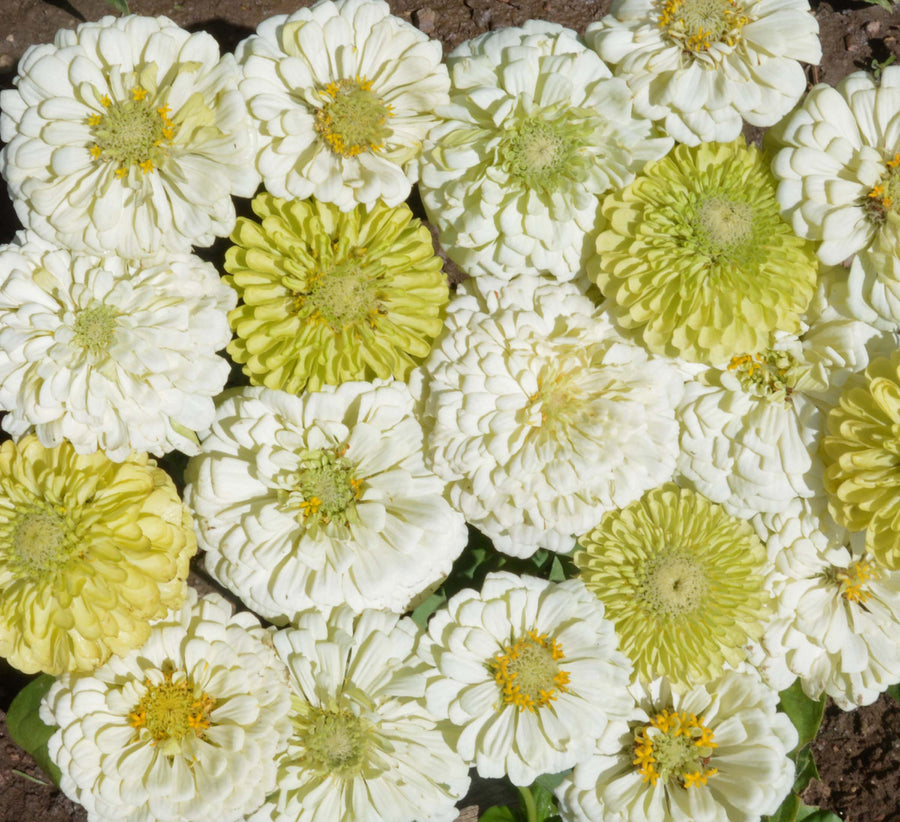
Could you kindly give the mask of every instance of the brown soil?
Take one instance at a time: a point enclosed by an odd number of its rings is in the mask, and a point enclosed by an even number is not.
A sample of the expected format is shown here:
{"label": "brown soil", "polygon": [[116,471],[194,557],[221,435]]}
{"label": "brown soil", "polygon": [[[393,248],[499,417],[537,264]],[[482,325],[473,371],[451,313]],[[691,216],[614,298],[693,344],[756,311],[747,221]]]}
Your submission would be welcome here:
{"label": "brown soil", "polygon": [[[821,778],[812,782],[805,795],[806,802],[832,810],[850,822],[900,822],[900,708],[887,696],[874,705],[846,714],[830,705],[814,747]],[[389,0],[393,11],[445,45],[445,54],[463,41],[482,32],[539,18],[558,22],[582,32],[587,24],[606,13],[610,0]],[[900,54],[900,9],[892,13],[862,2],[813,3],[819,24],[824,56],[821,67],[809,68],[810,81],[835,83],[847,74]],[[0,661],[0,822],[81,822],[87,815],[52,786],[29,756],[7,738],[4,710],[26,679]],[[0,88],[10,87],[18,59],[29,44],[49,42],[58,28],[73,28],[82,20],[96,20],[111,10],[104,0],[0,0],[7,21],[0,37]],[[307,3],[300,0],[131,0],[131,11],[147,15],[166,15],[187,29],[204,29],[216,36],[224,50],[229,51],[267,16],[290,12]],[[477,817],[477,809],[509,800],[494,787],[482,784],[461,818],[469,822]],[[7,199],[0,194],[0,243],[9,241],[19,226]],[[194,574],[192,582],[202,584]]]}

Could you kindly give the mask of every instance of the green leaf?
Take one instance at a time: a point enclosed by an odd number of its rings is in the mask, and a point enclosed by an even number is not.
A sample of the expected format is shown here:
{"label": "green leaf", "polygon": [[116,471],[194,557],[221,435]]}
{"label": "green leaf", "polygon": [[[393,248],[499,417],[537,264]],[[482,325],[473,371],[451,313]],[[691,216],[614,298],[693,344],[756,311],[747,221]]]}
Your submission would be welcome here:
{"label": "green leaf", "polygon": [[802,805],[796,817],[796,822],[842,822],[840,817],[829,811],[810,806]]}
{"label": "green leaf", "polygon": [[420,627],[425,628],[428,620],[432,614],[446,602],[447,598],[443,593],[436,592],[431,594],[414,609],[411,615],[412,618]]}
{"label": "green leaf", "polygon": [[107,3],[113,8],[123,14],[130,14],[129,6],[127,0],[106,0]]}
{"label": "green leaf", "polygon": [[572,773],[572,768],[553,774],[544,774],[540,776],[535,780],[534,785],[538,786],[552,793],[557,788],[564,778]]}
{"label": "green leaf", "polygon": [[552,791],[535,782],[531,788],[532,795],[535,803],[535,822],[548,822],[552,819],[558,817],[558,809],[555,797]]}
{"label": "green leaf", "polygon": [[32,756],[45,773],[58,787],[61,776],[60,771],[50,758],[47,749],[47,742],[55,731],[55,727],[46,725],[39,717],[39,707],[41,700],[54,682],[54,678],[46,674],[36,678],[21,690],[13,700],[7,714],[7,727],[11,738]]}
{"label": "green leaf", "polygon": [[796,756],[796,762],[797,770],[793,790],[798,794],[805,790],[812,778],[818,778],[819,774],[813,755],[811,748],[807,746],[799,751]]}
{"label": "green leaf", "polygon": [[486,811],[479,818],[479,822],[520,822],[521,817],[514,812],[509,806],[493,806]]}
{"label": "green leaf", "polygon": [[784,801],[777,811],[771,815],[763,818],[768,820],[768,822],[795,822],[797,815],[802,803],[798,795],[791,793]]}
{"label": "green leaf", "polygon": [[886,692],[900,705],[900,684],[896,684],[888,687]]}
{"label": "green leaf", "polygon": [[798,732],[799,738],[798,744],[794,750],[800,750],[814,739],[822,720],[825,706],[825,699],[824,695],[820,700],[812,700],[803,693],[799,678],[790,688],[780,692],[779,697],[779,708],[788,715]]}
{"label": "green leaf", "polygon": [[565,569],[563,564],[559,557],[560,556],[555,556],[551,565],[549,576],[549,580],[555,582],[563,582],[566,578]]}
{"label": "green leaf", "polygon": [[877,5],[882,8],[890,12],[893,8],[894,3],[890,0],[867,0],[865,1],[872,5]]}

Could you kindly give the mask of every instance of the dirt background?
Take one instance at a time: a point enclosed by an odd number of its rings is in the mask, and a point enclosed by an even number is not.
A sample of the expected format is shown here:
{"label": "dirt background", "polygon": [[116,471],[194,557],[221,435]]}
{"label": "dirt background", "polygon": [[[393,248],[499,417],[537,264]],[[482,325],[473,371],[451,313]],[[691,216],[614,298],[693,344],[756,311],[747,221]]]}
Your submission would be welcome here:
{"label": "dirt background", "polygon": [[[832,811],[850,822],[900,822],[900,707],[886,695],[873,705],[847,714],[830,704],[814,748],[821,779],[812,781],[804,796],[806,802]],[[532,17],[557,22],[580,31],[607,12],[610,0],[389,0],[393,12],[443,43],[445,55],[461,42],[485,31],[523,23]],[[861,2],[812,3],[824,48],[822,65],[808,68],[810,82],[835,83],[847,74],[900,55],[900,9],[892,12]],[[7,737],[5,718],[10,701],[27,679],[0,660],[0,822],[83,822],[87,814],[55,789],[31,758]],[[56,30],[99,18],[112,11],[104,0],[0,0],[3,24],[0,30],[0,88],[11,87],[18,59],[28,45],[51,41]],[[266,17],[289,12],[310,3],[294,0],[130,0],[131,12],[148,15],[165,15],[190,30],[205,29],[218,39],[223,51],[230,51]],[[489,805],[509,801],[501,787],[481,783],[465,804],[461,819],[470,822]],[[0,192],[0,242],[10,241],[19,226],[7,198]],[[199,588],[210,588],[195,572],[191,580]],[[748,130],[749,139],[759,139],[759,130]]]}

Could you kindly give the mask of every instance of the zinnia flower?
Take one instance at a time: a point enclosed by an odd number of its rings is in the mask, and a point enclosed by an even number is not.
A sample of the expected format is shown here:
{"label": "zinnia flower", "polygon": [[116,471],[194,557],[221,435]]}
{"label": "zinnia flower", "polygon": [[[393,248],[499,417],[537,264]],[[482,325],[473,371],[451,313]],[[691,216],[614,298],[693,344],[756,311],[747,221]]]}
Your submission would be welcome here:
{"label": "zinnia flower", "polygon": [[427,693],[428,707],[438,716],[447,717],[458,733],[455,749],[487,779],[508,775],[514,785],[529,785],[538,775],[566,770],[588,755],[611,721],[626,719],[634,704],[626,689],[632,666],[618,650],[612,623],[604,617],[604,606],[576,579],[557,584],[529,576],[495,573],[487,576],[480,592],[468,588],[451,597],[446,606],[432,616],[428,626],[431,642],[423,644],[422,656],[438,670],[430,679]]}
{"label": "zinnia flower", "polygon": [[161,455],[176,448],[190,454],[197,452],[196,430],[209,426],[215,414],[212,397],[222,390],[229,373],[229,363],[214,353],[231,339],[226,315],[237,299],[212,266],[193,255],[177,253],[131,262],[113,255],[98,257],[55,248],[27,231],[15,243],[0,248],[0,267],[6,274],[0,285],[0,408],[8,411],[1,425],[16,437],[33,427],[44,445],[52,446],[67,438],[81,454],[103,449],[111,459],[123,460],[134,450]]}
{"label": "zinnia flower", "polygon": [[824,437],[822,451],[825,462],[825,487],[829,497],[829,510],[837,522],[852,531],[866,531],[865,549],[881,564],[892,570],[900,569],[900,455],[897,443],[897,427],[900,420],[900,352],[895,351],[891,357],[881,357],[872,361],[866,371],[863,385],[852,384],[841,396],[839,404],[830,411],[827,422],[828,435]]}
{"label": "zinnia flower", "polygon": [[370,208],[359,206],[347,213],[315,200],[286,202],[263,192],[255,198],[252,205],[262,224],[239,218],[224,265],[232,276],[224,278],[237,291],[242,302],[228,317],[237,337],[227,349],[254,383],[295,393],[349,380],[395,377],[402,380],[428,353],[443,324],[442,313],[450,295],[440,258],[434,254],[431,235],[404,203],[393,209],[378,202]]}
{"label": "zinnia flower", "polygon": [[231,231],[236,216],[230,195],[251,196],[260,180],[253,168],[247,110],[237,87],[238,72],[232,55],[220,56],[215,38],[204,32],[188,33],[167,18],[130,15],[81,24],[75,31],[60,29],[51,45],[31,45],[20,62],[16,88],[0,92],[0,137],[9,144],[0,153],[0,167],[21,222],[48,240],[73,249],[135,257],[156,253],[161,249],[188,252],[191,246],[205,246]]}
{"label": "zinnia flower", "polygon": [[254,610],[267,618],[285,620],[313,605],[332,606],[345,602],[358,612],[368,607],[404,611],[413,597],[445,577],[468,540],[465,522],[444,498],[444,483],[423,465],[421,428],[413,413],[413,401],[406,385],[351,382],[299,397],[268,389],[252,388],[231,394],[221,402],[212,430],[187,468],[185,498],[196,513],[199,543],[206,552],[206,568]]}
{"label": "zinnia flower", "polygon": [[304,199],[311,196],[349,211],[358,203],[372,205],[380,200],[390,207],[404,202],[418,176],[417,159],[428,131],[437,121],[434,108],[447,103],[449,83],[440,43],[430,39],[407,22],[391,14],[388,4],[379,0],[321,0],[313,6],[265,20],[253,35],[240,43],[235,51],[244,76],[240,84],[258,133],[257,164],[268,190],[279,197]]}
{"label": "zinnia flower", "polygon": [[599,195],[630,182],[645,162],[663,157],[673,141],[655,136],[650,121],[632,113],[632,94],[623,80],[612,79],[608,67],[570,31],[554,23],[530,21],[520,28],[502,28],[461,44],[448,59],[452,80],[451,105],[439,110],[446,122],[433,129],[423,158],[419,189],[430,220],[439,228],[441,244],[451,258],[470,275],[486,273],[506,279],[523,270],[546,271],[565,281],[579,275],[596,231]]}
{"label": "zinnia flower", "polygon": [[42,671],[52,674],[93,669],[113,654],[123,654],[143,643],[150,632],[149,621],[164,617],[169,609],[182,606],[190,557],[197,551],[189,511],[181,504],[173,481],[144,454],[134,455],[123,463],[113,463],[101,453],[79,456],[68,442],[52,449],[44,448],[34,436],[27,436],[17,445],[9,440],[0,446],[0,656],[27,673]]}
{"label": "zinnia flower", "polygon": [[573,557],[585,586],[605,604],[607,617],[614,622],[623,650],[633,662],[638,675],[646,682],[662,675],[681,686],[710,680],[720,675],[726,662],[735,667],[744,659],[743,645],[762,636],[764,618],[768,616],[770,595],[764,590],[766,556],[764,547],[748,522],[735,518],[699,494],[670,485],[652,490],[624,509],[607,513],[596,528],[578,540],[582,548]]}
{"label": "zinnia flower", "polygon": [[557,791],[563,818],[569,822],[756,822],[762,815],[774,813],[791,790],[795,773],[795,763],[788,756],[797,743],[799,735],[788,717],[777,710],[778,695],[755,675],[727,672],[720,679],[679,694],[663,679],[652,682],[638,698],[638,706],[621,736],[604,738],[593,757],[577,764],[572,774],[564,778]]}
{"label": "zinnia flower", "polygon": [[260,805],[276,785],[275,757],[284,749],[290,730],[289,693],[285,668],[272,649],[271,634],[247,611],[232,615],[231,606],[216,593],[198,600],[194,590],[184,608],[155,623],[145,645],[123,657],[114,657],[91,674],[65,675],[54,683],[41,704],[41,720],[59,727],[48,743],[49,755],[62,772],[60,787],[71,798],[85,806],[92,822],[237,822]]}
{"label": "zinnia flower", "polygon": [[589,528],[603,511],[625,505],[672,476],[678,435],[673,410],[682,392],[682,378],[673,368],[617,334],[607,316],[573,284],[520,276],[500,287],[479,291],[476,280],[466,281],[449,307],[444,338],[424,366],[424,415],[426,462],[449,483],[449,497],[470,523],[490,537],[498,550],[522,558],[542,547],[565,552],[574,546],[574,535]]}
{"label": "zinnia flower", "polygon": [[850,534],[833,524],[821,505],[795,501],[785,513],[759,518],[769,532],[768,551],[776,566],[767,584],[777,600],[777,614],[767,628],[761,645],[770,656],[783,659],[789,671],[799,677],[804,692],[813,700],[827,693],[844,711],[872,703],[889,686],[900,681],[900,648],[896,640],[900,619],[900,571],[888,569],[863,548],[863,533]]}
{"label": "zinnia flower", "polygon": [[775,343],[762,351],[735,353],[726,366],[708,369],[687,385],[676,414],[682,423],[678,469],[695,489],[737,516],[750,517],[759,512],[783,511],[795,497],[810,498],[823,493],[822,478],[824,468],[818,452],[828,409],[836,403],[844,382],[868,363],[867,343],[881,344],[873,327],[845,318],[826,305],[822,313],[810,312],[799,336],[777,333]]}
{"label": "zinnia flower", "polygon": [[607,224],[596,240],[597,255],[589,261],[588,272],[614,304],[617,317],[626,327],[637,328],[651,351],[711,364],[728,359],[736,351],[757,351],[770,345],[775,330],[797,332],[801,316],[814,296],[818,267],[811,244],[797,237],[780,215],[775,196],[775,181],[761,152],[741,139],[729,144],[704,144],[696,148],[677,146],[666,158],[647,167],[626,190],[606,196],[601,210]]}
{"label": "zinnia flower", "polygon": [[290,670],[292,732],[285,752],[277,759],[278,784],[261,809],[247,822],[401,822],[451,822],[457,818],[456,804],[469,787],[468,767],[444,740],[437,727],[439,720],[426,710],[423,697],[427,673],[413,651],[419,632],[412,620],[372,610],[355,616],[349,607],[337,607],[326,617],[314,610],[298,616],[295,626],[275,634],[275,648]]}
{"label": "zinnia flower", "polygon": [[743,120],[760,127],[773,125],[793,108],[806,90],[806,76],[801,61],[818,65],[821,55],[817,22],[805,0],[659,0],[614,0],[608,15],[587,27],[586,40],[614,70],[616,76],[627,80],[634,94],[635,108],[645,116],[663,120],[666,132],[678,141],[690,145],[714,141],[722,142],[735,139],[741,132]]}

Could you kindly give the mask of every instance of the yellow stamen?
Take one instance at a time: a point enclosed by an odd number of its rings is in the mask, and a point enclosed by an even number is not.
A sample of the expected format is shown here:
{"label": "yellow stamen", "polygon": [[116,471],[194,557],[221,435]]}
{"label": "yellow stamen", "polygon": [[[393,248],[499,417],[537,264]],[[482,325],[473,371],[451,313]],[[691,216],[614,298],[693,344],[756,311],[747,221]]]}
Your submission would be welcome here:
{"label": "yellow stamen", "polygon": [[133,98],[133,100],[138,101],[143,100],[147,95],[147,90],[139,86],[135,86],[131,91]]}

